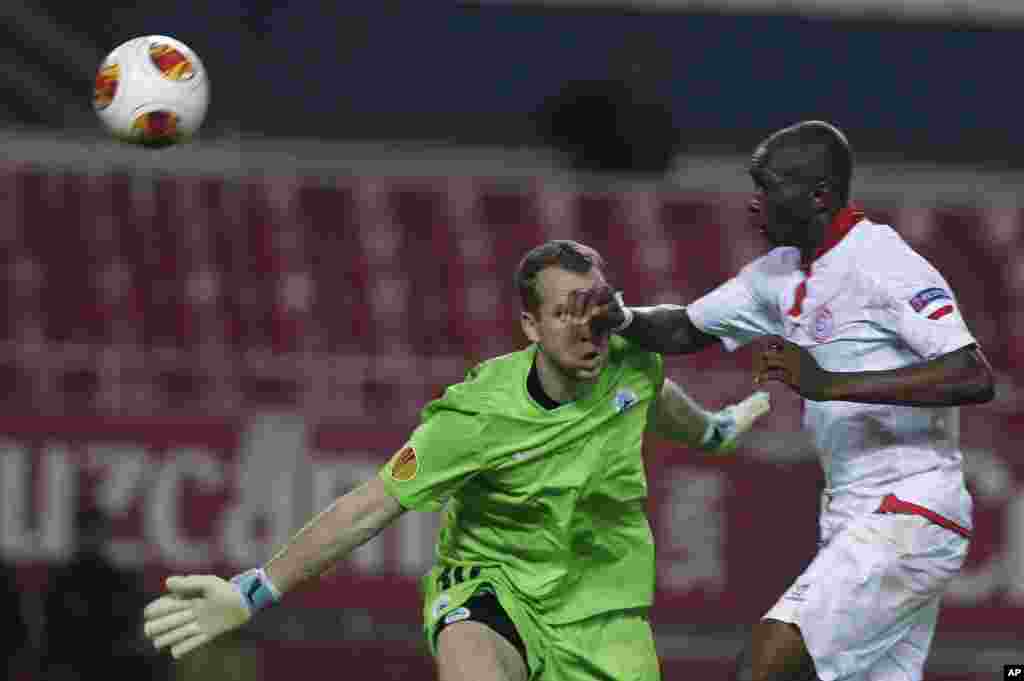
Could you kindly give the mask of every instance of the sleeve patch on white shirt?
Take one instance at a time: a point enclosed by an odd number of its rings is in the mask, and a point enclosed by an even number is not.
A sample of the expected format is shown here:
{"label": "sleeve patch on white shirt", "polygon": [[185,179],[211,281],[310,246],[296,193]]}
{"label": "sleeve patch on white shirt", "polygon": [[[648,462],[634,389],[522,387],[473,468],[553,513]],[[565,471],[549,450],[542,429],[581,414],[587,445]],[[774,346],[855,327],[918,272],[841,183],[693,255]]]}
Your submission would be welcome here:
{"label": "sleeve patch on white shirt", "polygon": [[932,314],[945,307],[949,307],[952,312],[953,297],[944,288],[932,287],[922,290],[909,299],[909,303],[913,310],[917,313],[930,317]]}

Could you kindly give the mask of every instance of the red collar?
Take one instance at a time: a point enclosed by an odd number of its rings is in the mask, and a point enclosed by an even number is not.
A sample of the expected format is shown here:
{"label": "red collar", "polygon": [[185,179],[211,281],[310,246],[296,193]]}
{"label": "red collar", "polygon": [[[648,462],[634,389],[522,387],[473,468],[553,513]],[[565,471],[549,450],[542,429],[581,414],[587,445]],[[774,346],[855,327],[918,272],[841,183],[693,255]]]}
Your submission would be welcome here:
{"label": "red collar", "polygon": [[854,226],[864,218],[864,212],[855,206],[849,206],[840,210],[834,219],[825,229],[825,238],[823,244],[816,250],[811,262],[802,263],[805,269],[836,245],[851,231]]}
{"label": "red collar", "polygon": [[811,275],[811,264],[822,256],[841,241],[864,216],[864,212],[853,206],[841,209],[831,223],[826,227],[824,243],[816,251],[812,260],[801,264],[801,268],[806,276],[799,284],[795,292],[794,303],[788,312],[789,316],[798,317],[802,312],[802,305],[807,293],[807,283]]}

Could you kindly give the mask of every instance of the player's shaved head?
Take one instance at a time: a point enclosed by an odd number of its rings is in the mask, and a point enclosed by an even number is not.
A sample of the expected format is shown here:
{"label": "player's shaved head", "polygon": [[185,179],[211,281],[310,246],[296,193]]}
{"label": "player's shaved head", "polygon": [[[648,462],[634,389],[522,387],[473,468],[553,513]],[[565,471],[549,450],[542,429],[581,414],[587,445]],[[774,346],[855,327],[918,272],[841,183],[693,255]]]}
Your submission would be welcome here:
{"label": "player's shaved head", "polygon": [[852,150],[844,134],[835,126],[824,121],[813,120],[801,122],[775,132],[761,143],[754,152],[751,162],[751,169],[769,168],[775,173],[791,180],[810,185],[825,182],[836,195],[841,205],[845,205],[849,199],[853,160]]}
{"label": "player's shaved head", "polygon": [[571,272],[585,274],[595,267],[603,271],[605,266],[604,260],[596,250],[580,243],[569,240],[553,240],[540,245],[529,251],[520,262],[514,278],[515,284],[520,296],[521,305],[525,311],[536,314],[541,304],[542,300],[538,284],[538,274],[548,267],[558,267]]}

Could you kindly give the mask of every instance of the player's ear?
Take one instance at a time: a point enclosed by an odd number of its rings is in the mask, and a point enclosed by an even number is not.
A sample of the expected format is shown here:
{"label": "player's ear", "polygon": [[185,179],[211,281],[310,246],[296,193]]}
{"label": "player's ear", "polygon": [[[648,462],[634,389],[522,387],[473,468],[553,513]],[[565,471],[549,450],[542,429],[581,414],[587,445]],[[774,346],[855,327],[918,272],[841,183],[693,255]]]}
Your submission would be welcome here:
{"label": "player's ear", "polygon": [[520,319],[522,328],[528,340],[533,343],[539,342],[538,323],[535,314],[524,310],[521,313]]}

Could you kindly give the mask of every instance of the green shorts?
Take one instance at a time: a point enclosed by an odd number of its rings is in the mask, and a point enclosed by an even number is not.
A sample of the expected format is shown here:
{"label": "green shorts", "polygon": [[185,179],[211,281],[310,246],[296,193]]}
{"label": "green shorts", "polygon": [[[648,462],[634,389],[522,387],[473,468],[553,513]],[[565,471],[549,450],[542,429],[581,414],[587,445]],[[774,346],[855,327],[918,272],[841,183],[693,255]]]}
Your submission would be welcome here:
{"label": "green shorts", "polygon": [[530,681],[660,681],[660,671],[653,635],[646,609],[621,610],[602,613],[583,620],[562,624],[547,623],[521,598],[498,569],[465,567],[447,574],[447,580],[442,580],[442,568],[436,567],[423,577],[424,606],[423,611],[424,631],[431,654],[437,655],[435,635],[439,624],[474,595],[483,592],[492,592],[513,623],[526,648]]}

